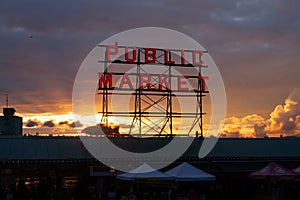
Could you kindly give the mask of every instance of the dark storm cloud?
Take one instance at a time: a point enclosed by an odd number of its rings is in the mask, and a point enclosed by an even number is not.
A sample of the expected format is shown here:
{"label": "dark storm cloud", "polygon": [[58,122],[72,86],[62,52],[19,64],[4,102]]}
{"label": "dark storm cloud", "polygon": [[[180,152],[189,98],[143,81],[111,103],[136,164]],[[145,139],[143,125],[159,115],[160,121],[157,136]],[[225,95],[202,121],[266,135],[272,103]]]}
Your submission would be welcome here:
{"label": "dark storm cloud", "polygon": [[50,120],[51,121],[48,121],[44,122],[43,126],[48,127],[55,127],[56,126],[54,122]]}
{"label": "dark storm cloud", "polygon": [[69,127],[72,128],[78,127],[82,127],[84,125],[79,121],[75,121],[77,122],[73,122],[69,124]]}
{"label": "dark storm cloud", "polygon": [[24,123],[24,125],[28,128],[34,128],[49,127],[51,128],[56,127],[60,127],[65,126],[71,129],[75,128],[76,127],[81,127],[83,126],[81,122],[79,121],[74,122],[70,121],[61,121],[57,123],[56,124],[54,119],[53,119],[43,122],[36,120],[31,120],[31,119]]}
{"label": "dark storm cloud", "polygon": [[231,132],[226,130],[227,131],[225,131],[219,136],[221,137],[232,138],[236,138],[240,137],[240,132],[238,131]]}
{"label": "dark storm cloud", "polygon": [[59,125],[69,125],[69,122],[67,121],[62,121],[57,124]]}
{"label": "dark storm cloud", "polygon": [[[97,43],[114,34],[127,29],[145,26],[157,26],[175,29],[193,37],[208,49],[219,67],[226,85],[228,97],[228,111],[230,115],[238,112],[247,114],[255,110],[262,113],[269,111],[296,86],[300,84],[299,80],[300,68],[298,68],[300,47],[300,11],[300,2],[291,0],[237,1],[233,0],[223,1],[185,1],[181,0],[147,1],[130,0],[126,1],[85,1],[81,0],[51,1],[40,1],[36,0],[22,1],[11,0],[2,2],[0,8],[0,91],[8,91],[11,95],[15,105],[19,107],[19,112],[65,112],[71,109],[71,96],[74,78],[81,63],[87,54]],[[58,107],[63,104],[67,106],[63,109]]]}
{"label": "dark storm cloud", "polygon": [[26,122],[26,127],[35,127],[39,126],[39,123],[36,121],[35,121],[30,120]]}

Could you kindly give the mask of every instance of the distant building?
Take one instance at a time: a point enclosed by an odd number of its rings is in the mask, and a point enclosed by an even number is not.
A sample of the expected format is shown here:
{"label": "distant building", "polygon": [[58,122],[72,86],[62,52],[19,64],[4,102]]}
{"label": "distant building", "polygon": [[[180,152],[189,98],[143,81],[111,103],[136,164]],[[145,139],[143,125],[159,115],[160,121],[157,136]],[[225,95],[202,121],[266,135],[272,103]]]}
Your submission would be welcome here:
{"label": "distant building", "polygon": [[3,112],[4,116],[0,116],[0,135],[13,135],[22,136],[22,117],[16,116],[14,115],[16,111],[14,108],[3,108]]}

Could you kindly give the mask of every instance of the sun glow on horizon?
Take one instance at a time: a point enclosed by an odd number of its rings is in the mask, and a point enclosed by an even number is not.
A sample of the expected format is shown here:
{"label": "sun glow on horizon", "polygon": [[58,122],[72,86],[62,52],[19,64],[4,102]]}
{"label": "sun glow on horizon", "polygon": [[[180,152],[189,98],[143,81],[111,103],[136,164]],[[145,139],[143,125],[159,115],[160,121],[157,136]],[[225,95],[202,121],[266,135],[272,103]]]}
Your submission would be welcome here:
{"label": "sun glow on horizon", "polygon": [[[284,104],[280,104],[275,106],[274,110],[270,113],[270,117],[266,117],[256,114],[250,114],[243,116],[230,116],[226,117],[224,126],[220,137],[237,137],[250,138],[273,137],[300,136],[300,105],[298,101],[289,98],[285,100]],[[57,114],[46,112],[48,113],[41,113],[37,114],[33,113],[22,114],[18,113],[16,115],[23,117],[23,124],[24,134],[30,133],[34,135],[37,131],[41,134],[45,134],[78,135],[82,132],[79,132],[86,127],[95,126],[101,123],[102,114],[96,114],[92,116],[83,116],[75,115],[71,112],[64,114]],[[129,118],[113,116],[108,118],[108,126],[113,127],[120,126],[120,133],[128,133],[129,129],[132,124],[132,118],[128,117]],[[185,123],[178,127],[175,122],[173,127],[176,132],[180,134],[189,132],[189,124]],[[209,129],[214,130],[215,127],[210,127],[209,123],[206,120],[203,125],[204,132],[204,136],[208,138],[207,131]],[[196,129],[191,132],[190,136],[194,136]]]}

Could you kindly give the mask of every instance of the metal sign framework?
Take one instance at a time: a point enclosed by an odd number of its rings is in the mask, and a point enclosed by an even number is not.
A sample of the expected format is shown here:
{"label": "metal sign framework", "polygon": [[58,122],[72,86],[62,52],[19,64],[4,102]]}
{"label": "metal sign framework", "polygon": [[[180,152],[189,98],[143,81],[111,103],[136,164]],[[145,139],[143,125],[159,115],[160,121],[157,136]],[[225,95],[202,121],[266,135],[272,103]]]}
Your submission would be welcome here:
{"label": "metal sign framework", "polygon": [[[203,102],[202,98],[209,92],[205,90],[205,82],[201,75],[201,68],[208,67],[203,65],[194,65],[189,63],[185,64],[181,63],[164,63],[159,61],[159,58],[165,55],[166,50],[162,49],[155,49],[158,55],[154,63],[147,63],[145,60],[145,47],[136,47],[137,55],[136,61],[132,62],[117,59],[112,61],[107,61],[107,52],[105,52],[105,60],[97,61],[104,64],[104,71],[98,75],[102,75],[106,80],[110,75],[115,76],[124,76],[125,72],[117,72],[110,69],[110,64],[125,65],[136,65],[136,71],[128,73],[126,74],[135,78],[135,87],[131,88],[124,88],[108,86],[108,84],[98,88],[97,95],[102,95],[101,112],[102,115],[100,123],[108,126],[109,123],[108,118],[112,116],[131,118],[131,123],[128,134],[135,135],[134,130],[138,129],[137,136],[147,135],[151,134],[156,136],[173,137],[174,135],[174,118],[189,118],[192,122],[187,134],[188,136],[198,123],[200,134],[203,135],[203,115],[205,114],[203,111]],[[179,76],[172,73],[174,67],[189,68],[193,68],[197,69],[197,74],[186,76],[189,80],[193,80],[197,82],[197,86],[191,90],[172,90],[172,79]],[[147,87],[141,86],[141,74],[148,74],[142,67],[146,65],[156,65],[165,66],[166,69],[164,73],[168,75],[168,83],[169,87],[160,84],[159,78],[153,78],[151,85]],[[130,111],[114,111],[110,110],[111,106],[110,101],[112,95],[116,95],[121,96],[125,95],[134,96],[134,108]],[[178,98],[196,98],[195,112],[187,112],[175,111],[174,106],[174,101]],[[169,49],[170,52],[180,52],[183,50]],[[169,53],[169,60],[172,60],[172,56],[175,54]],[[99,45],[99,48],[105,48],[108,46]],[[152,74],[153,77],[157,77],[161,74]],[[128,48],[124,46],[118,46],[118,48]],[[184,50],[187,52],[192,52],[192,50]],[[207,51],[203,51],[203,53],[207,53]],[[156,89],[158,85],[160,89]],[[156,110],[154,112],[150,110]]]}

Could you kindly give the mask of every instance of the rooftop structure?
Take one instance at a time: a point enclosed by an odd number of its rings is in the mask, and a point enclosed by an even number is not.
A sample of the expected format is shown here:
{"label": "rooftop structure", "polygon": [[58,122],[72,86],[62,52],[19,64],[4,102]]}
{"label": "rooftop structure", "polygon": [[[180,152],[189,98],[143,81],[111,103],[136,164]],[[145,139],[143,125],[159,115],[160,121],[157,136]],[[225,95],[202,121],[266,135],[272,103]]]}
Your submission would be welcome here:
{"label": "rooftop structure", "polygon": [[4,116],[0,116],[0,135],[14,135],[21,136],[22,134],[22,118],[18,116],[15,116],[15,114],[16,110],[14,108],[10,108],[6,107],[7,108],[3,108],[3,112]]}

